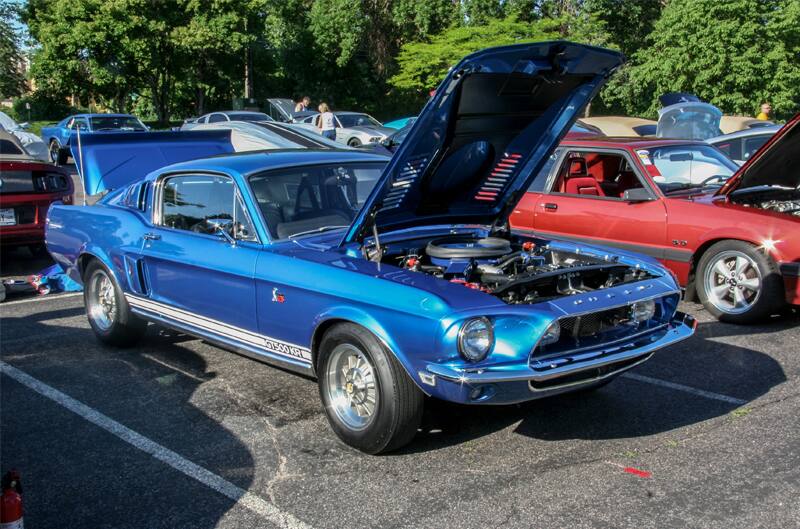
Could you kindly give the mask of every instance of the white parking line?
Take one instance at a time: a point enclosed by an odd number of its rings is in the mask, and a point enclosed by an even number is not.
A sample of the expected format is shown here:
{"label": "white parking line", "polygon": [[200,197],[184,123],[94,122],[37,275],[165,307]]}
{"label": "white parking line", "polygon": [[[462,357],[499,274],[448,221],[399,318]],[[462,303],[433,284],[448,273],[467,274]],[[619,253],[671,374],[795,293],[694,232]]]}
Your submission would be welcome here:
{"label": "white parking line", "polygon": [[688,393],[740,406],[747,403],[747,401],[725,395],[707,391],[676,383],[637,374],[633,373],[625,373],[620,376],[622,377],[671,389]]}
{"label": "white parking line", "polygon": [[75,292],[71,293],[57,294],[53,295],[37,296],[32,298],[24,299],[23,300],[11,301],[0,303],[0,308],[7,306],[14,305],[23,304],[42,301],[46,301],[69,298],[74,297],[81,296],[84,294],[81,292]]}
{"label": "white parking line", "polygon": [[101,413],[4,362],[0,361],[0,371],[23,385],[60,405],[138,449],[148,454],[187,476],[196,480],[211,489],[231,499],[280,527],[290,529],[311,529],[311,527],[290,514],[281,510],[264,499],[237,486],[214,473],[184,458],[178,454],[108,417]]}

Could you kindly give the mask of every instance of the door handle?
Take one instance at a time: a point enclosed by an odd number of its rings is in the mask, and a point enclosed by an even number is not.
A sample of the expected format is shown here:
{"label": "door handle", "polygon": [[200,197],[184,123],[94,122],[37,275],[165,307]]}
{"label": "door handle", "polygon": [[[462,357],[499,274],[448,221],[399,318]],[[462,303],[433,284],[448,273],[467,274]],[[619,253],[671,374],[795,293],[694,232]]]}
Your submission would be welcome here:
{"label": "door handle", "polygon": [[556,211],[558,209],[558,205],[554,203],[546,203],[545,202],[544,207],[546,210]]}
{"label": "door handle", "polygon": [[153,241],[161,239],[161,235],[153,233],[145,233],[143,237],[144,240],[149,240]]}

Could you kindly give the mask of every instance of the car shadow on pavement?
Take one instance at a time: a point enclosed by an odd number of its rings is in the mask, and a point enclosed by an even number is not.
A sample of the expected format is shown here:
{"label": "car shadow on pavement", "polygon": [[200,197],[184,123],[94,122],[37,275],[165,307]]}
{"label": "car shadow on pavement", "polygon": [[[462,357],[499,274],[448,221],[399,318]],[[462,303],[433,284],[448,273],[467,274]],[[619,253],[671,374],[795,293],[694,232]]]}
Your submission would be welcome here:
{"label": "car shadow on pavement", "polygon": [[[252,412],[240,410],[238,402],[221,402],[206,412],[194,403],[209,399],[209,391],[199,392],[202,385],[216,377],[202,356],[181,344],[189,338],[153,325],[140,345],[126,350],[100,345],[85,324],[77,326],[57,321],[84,315],[82,307],[59,307],[30,314],[31,304],[3,310],[1,359],[9,364],[232,483],[236,488],[226,487],[227,492],[248,491],[254,481],[255,461],[246,443],[224,425],[230,414],[238,417]],[[236,504],[236,499],[225,496],[102,430],[3,375],[2,440],[2,472],[13,466],[23,472],[26,494],[25,521],[35,527],[149,527],[153,526],[215,528]],[[75,489],[76,477],[89,484],[76,511],[74,495],[64,493]],[[222,398],[213,388],[214,399]],[[171,359],[181,367],[174,370]],[[64,518],[64,513],[70,513],[68,524]]]}
{"label": "car shadow on pavement", "polygon": [[514,433],[544,441],[624,439],[654,435],[722,416],[763,395],[787,380],[781,364],[768,354],[725,342],[725,338],[749,334],[760,335],[781,332],[798,326],[800,318],[790,315],[753,328],[726,324],[715,321],[701,324],[696,335],[679,346],[657,352],[654,357],[631,373],[729,397],[741,402],[710,398],[633,378],[621,377],[605,387],[507,406],[465,406],[428,399],[422,426],[414,442],[399,453],[403,454],[429,451],[459,444],[488,435],[516,424]]}

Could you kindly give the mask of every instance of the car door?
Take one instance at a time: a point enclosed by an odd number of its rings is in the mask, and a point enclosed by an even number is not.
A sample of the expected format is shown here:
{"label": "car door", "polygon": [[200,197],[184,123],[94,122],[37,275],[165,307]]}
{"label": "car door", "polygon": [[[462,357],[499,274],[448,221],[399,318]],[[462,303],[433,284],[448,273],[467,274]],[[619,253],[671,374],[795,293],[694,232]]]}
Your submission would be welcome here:
{"label": "car door", "polygon": [[141,255],[147,297],[159,304],[179,310],[168,313],[173,317],[185,319],[207,331],[226,334],[238,332],[222,325],[255,332],[257,328],[255,305],[254,270],[261,246],[254,231],[250,216],[242,202],[240,190],[230,176],[215,174],[170,174],[160,178],[155,184],[151,228],[143,237]]}
{"label": "car door", "polygon": [[666,209],[660,195],[654,191],[626,151],[609,149],[583,149],[579,148],[564,149],[543,193],[534,196],[534,203],[527,206],[534,211],[530,224],[536,233],[543,236],[611,246],[663,259],[666,243]]}

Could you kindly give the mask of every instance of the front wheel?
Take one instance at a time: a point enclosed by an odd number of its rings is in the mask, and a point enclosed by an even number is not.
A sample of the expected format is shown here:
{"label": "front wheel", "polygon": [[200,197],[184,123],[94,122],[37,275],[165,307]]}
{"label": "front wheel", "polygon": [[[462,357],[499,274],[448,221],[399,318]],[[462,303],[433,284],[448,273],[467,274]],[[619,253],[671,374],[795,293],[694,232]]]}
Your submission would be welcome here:
{"label": "front wheel", "polygon": [[772,258],[752,244],[741,241],[728,240],[716,243],[704,253],[697,266],[696,281],[698,296],[707,310],[721,321],[740,324],[747,324],[755,322],[782,308],[785,302],[783,283],[776,264]]}
{"label": "front wheel", "polygon": [[410,442],[416,433],[421,420],[423,408],[423,395],[396,359],[375,336],[362,327],[351,324],[339,324],[329,330],[321,341],[318,379],[320,394],[330,424],[335,433],[347,444],[366,453],[375,454],[392,451]]}
{"label": "front wheel", "polygon": [[135,345],[145,333],[147,323],[132,313],[122,291],[115,281],[111,273],[97,261],[93,261],[88,267],[84,275],[84,300],[89,323],[98,339],[102,342],[119,347],[129,347]]}
{"label": "front wheel", "polygon": [[55,140],[51,140],[49,147],[49,155],[52,162],[56,165],[62,165],[66,163],[67,156],[65,155],[64,151],[58,141],[54,139]]}
{"label": "front wheel", "polygon": [[362,145],[362,142],[357,138],[351,138],[348,142],[348,146],[353,147],[358,147]]}

